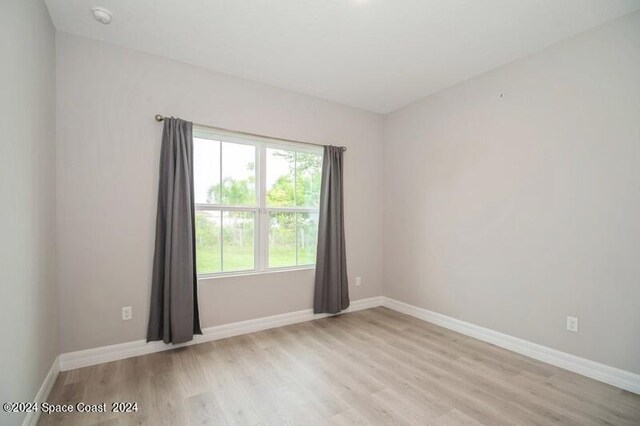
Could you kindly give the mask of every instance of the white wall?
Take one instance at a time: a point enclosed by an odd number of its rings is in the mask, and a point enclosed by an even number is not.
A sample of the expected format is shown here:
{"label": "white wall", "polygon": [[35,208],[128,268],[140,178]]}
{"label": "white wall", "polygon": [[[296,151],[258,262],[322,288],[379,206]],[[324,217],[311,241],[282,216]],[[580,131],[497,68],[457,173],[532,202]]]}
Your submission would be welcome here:
{"label": "white wall", "polygon": [[[66,352],[145,338],[152,265],[159,152],[162,126],[152,118],[157,113],[178,116],[195,122],[323,144],[346,145],[345,172],[347,246],[349,275],[353,284],[355,276],[363,276],[363,286],[350,288],[352,300],[382,295],[382,117],[370,113],[217,73],[158,57],[58,32],[57,43],[58,179],[57,183],[60,271],[62,351]],[[203,327],[304,309],[312,307],[314,270],[204,280],[199,283],[201,322]],[[120,307],[133,305],[134,320],[121,322]]]}
{"label": "white wall", "polygon": [[[57,53],[57,171],[61,347],[66,352],[145,338],[155,220],[157,172],[161,126],[152,119],[155,113],[179,116],[197,122],[311,142],[346,145],[347,238],[350,277],[363,276],[363,287],[351,288],[352,300],[383,294],[387,296],[623,369],[640,372],[640,262],[636,262],[640,246],[640,14],[636,13],[439,93],[384,117],[146,54],[58,32]],[[312,303],[313,270],[203,280],[198,284],[203,327],[309,308]],[[565,332],[566,315],[580,317],[580,334]],[[134,320],[120,321],[120,307],[134,307]]]}
{"label": "white wall", "polygon": [[[55,240],[55,32],[44,4],[38,0],[3,0],[0,4],[0,103],[0,205],[0,322],[2,329],[0,348],[0,401],[32,401],[59,351],[58,341]],[[0,425],[22,424],[23,415],[0,412]]]}
{"label": "white wall", "polygon": [[[635,13],[437,94],[389,115],[385,127],[384,295],[434,311],[640,374],[640,13]],[[579,316],[580,332],[575,334],[565,331],[566,315]]]}

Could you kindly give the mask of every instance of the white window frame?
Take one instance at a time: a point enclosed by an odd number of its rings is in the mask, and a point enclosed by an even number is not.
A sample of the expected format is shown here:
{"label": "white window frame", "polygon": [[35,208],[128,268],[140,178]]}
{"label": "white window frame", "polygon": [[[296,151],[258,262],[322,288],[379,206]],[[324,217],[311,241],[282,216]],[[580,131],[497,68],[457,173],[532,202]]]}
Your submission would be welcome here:
{"label": "white window frame", "polygon": [[[256,185],[255,189],[256,203],[252,206],[237,206],[218,204],[195,204],[195,211],[220,211],[222,216],[224,211],[233,211],[254,212],[254,268],[240,271],[227,271],[208,273],[197,273],[198,279],[206,279],[211,278],[295,270],[314,269],[315,263],[310,264],[276,267],[268,267],[269,246],[269,214],[273,212],[302,213],[314,213],[319,214],[319,208],[291,207],[267,207],[266,202],[266,171],[267,149],[278,149],[317,154],[323,156],[323,147],[270,138],[241,134],[193,125],[193,137],[196,138],[256,146],[255,171]],[[298,233],[296,227],[296,264],[298,255]],[[224,256],[224,250],[221,249],[221,263]],[[294,175],[294,186],[297,178]]]}

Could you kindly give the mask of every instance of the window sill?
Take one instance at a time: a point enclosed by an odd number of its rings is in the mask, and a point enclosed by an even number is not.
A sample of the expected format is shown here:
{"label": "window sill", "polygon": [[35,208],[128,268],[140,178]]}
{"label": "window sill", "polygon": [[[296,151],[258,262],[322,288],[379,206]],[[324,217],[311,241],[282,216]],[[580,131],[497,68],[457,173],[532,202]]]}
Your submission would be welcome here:
{"label": "window sill", "polygon": [[207,274],[202,274],[197,276],[197,281],[213,280],[217,279],[250,276],[271,274],[292,272],[310,270],[315,270],[315,265],[306,265],[308,266],[292,267],[274,268],[266,270],[260,271],[253,270],[249,271],[243,271],[223,273]]}

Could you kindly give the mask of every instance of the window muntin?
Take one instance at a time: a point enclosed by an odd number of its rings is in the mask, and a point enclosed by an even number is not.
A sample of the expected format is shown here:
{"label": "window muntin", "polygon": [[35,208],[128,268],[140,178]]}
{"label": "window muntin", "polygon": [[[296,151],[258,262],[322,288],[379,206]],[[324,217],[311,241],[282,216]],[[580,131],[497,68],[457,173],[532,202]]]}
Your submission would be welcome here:
{"label": "window muntin", "polygon": [[265,138],[250,138],[226,132],[214,132],[204,128],[194,129],[194,189],[196,205],[196,248],[197,270],[199,275],[217,275],[314,266],[317,240],[318,210],[322,162],[322,148],[291,144]]}

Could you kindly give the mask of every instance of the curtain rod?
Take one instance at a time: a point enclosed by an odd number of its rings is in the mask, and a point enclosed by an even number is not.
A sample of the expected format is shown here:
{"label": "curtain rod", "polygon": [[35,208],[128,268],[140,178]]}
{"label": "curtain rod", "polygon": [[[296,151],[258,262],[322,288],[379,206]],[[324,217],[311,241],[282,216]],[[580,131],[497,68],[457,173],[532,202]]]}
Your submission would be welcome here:
{"label": "curtain rod", "polygon": [[[241,131],[219,127],[207,125],[195,124],[199,126],[218,130],[235,133],[243,135],[257,137],[273,139],[288,142],[317,146],[325,146],[325,145],[288,139],[259,134]],[[159,122],[164,121],[165,117],[160,114],[155,114],[155,120]],[[348,147],[342,146],[342,151],[346,151]]]}

